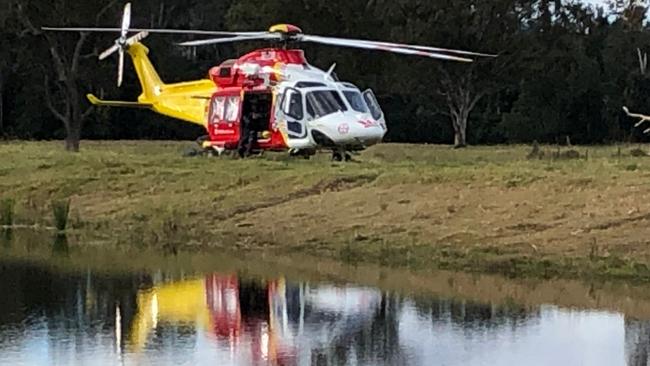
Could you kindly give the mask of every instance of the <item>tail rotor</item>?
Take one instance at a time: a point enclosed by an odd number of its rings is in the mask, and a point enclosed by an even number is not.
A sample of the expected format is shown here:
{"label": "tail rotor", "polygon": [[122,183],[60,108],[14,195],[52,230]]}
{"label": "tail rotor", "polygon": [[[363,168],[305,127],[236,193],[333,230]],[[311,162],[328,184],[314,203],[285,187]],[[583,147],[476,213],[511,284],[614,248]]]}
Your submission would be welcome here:
{"label": "tail rotor", "polygon": [[127,3],[125,6],[120,31],[120,37],[115,40],[115,44],[101,53],[99,56],[99,60],[103,60],[115,53],[118,52],[118,65],[117,84],[119,88],[123,81],[125,57],[125,51],[132,45],[144,39],[149,33],[146,31],[141,31],[133,36],[128,38],[128,34],[130,30],[131,18],[131,4]]}

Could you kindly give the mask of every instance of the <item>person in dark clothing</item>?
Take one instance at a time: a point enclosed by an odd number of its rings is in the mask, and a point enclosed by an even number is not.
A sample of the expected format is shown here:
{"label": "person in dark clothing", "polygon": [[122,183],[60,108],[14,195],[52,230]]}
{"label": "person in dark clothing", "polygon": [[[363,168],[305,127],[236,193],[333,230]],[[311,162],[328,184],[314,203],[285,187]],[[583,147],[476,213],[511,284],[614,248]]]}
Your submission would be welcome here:
{"label": "person in dark clothing", "polygon": [[250,113],[247,113],[242,116],[240,126],[240,137],[238,147],[238,152],[241,158],[250,156],[254,145],[257,139],[257,132],[254,127],[255,120],[260,117],[260,113],[258,113],[258,107],[256,101],[252,100],[250,107]]}

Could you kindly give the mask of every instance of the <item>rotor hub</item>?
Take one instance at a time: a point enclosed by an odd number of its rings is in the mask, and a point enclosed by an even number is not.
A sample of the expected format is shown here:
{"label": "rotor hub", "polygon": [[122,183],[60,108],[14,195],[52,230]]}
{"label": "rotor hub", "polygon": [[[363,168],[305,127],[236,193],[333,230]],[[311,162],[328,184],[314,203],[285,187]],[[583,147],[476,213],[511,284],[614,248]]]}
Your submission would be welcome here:
{"label": "rotor hub", "polygon": [[294,25],[288,24],[277,24],[275,25],[274,25],[269,28],[269,32],[274,33],[278,33],[285,34],[291,36],[299,34],[303,33],[302,32],[301,28],[298,27]]}

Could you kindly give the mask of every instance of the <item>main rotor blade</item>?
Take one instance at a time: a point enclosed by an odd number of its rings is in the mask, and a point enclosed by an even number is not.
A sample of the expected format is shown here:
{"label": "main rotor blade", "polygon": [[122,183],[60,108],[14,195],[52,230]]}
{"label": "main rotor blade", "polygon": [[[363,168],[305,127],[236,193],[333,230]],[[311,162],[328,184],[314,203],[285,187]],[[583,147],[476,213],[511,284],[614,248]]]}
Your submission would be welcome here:
{"label": "main rotor blade", "polygon": [[118,73],[117,86],[120,87],[122,83],[123,79],[124,65],[124,50],[121,48],[119,48],[119,54]]}
{"label": "main rotor blade", "polygon": [[490,54],[467,51],[462,50],[442,48],[436,47],[397,43],[378,41],[360,40],[356,40],[350,39],[350,40],[362,42],[370,44],[375,44],[380,46],[395,47],[404,48],[408,48],[425,51],[447,53],[452,53],[460,55],[468,56],[485,57],[490,57],[494,58],[499,56],[495,54]]}
{"label": "main rotor blade", "polygon": [[448,55],[432,52],[427,52],[409,48],[388,46],[369,43],[362,41],[358,41],[326,37],[305,35],[300,35],[298,40],[308,42],[337,46],[383,51],[402,54],[420,56],[444,60],[450,61],[467,62],[473,62],[472,59]]}
{"label": "main rotor blade", "polygon": [[99,55],[99,60],[103,60],[111,55],[120,49],[120,47],[116,44],[111,47],[103,52]]}
{"label": "main rotor blade", "polygon": [[148,36],[148,32],[140,32],[135,35],[127,39],[125,43],[126,43],[126,45],[130,46],[138,42],[139,42]]}
{"label": "main rotor blade", "polygon": [[121,37],[125,39],[127,35],[129,30],[131,19],[131,3],[127,3],[125,6],[123,16],[121,28]]}
{"label": "main rotor blade", "polygon": [[283,38],[279,34],[268,33],[255,36],[241,36],[225,38],[216,38],[200,40],[183,42],[177,45],[184,46],[199,46],[215,44],[235,42],[243,41],[266,40],[270,40],[275,39],[279,40]]}
{"label": "main rotor blade", "polygon": [[[160,34],[175,34],[194,35],[217,36],[257,36],[267,34],[269,33],[265,31],[255,32],[237,32],[221,31],[199,30],[166,29],[131,28],[128,32],[144,32]],[[88,27],[42,27],[41,29],[45,31],[76,32],[121,32],[121,28],[110,28]]]}

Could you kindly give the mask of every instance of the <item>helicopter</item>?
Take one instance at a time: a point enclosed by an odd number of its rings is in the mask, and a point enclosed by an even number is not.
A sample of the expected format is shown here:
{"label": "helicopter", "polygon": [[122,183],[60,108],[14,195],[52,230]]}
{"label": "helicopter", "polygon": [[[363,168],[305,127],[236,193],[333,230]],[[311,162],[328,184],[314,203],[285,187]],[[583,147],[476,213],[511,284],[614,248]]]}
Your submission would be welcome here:
{"label": "helicopter", "polygon": [[[331,343],[333,339],[350,336],[371,323],[373,315],[381,307],[382,293],[375,289],[354,286],[318,285],[293,282],[283,277],[255,280],[244,278],[234,273],[209,273],[200,277],[157,283],[150,288],[139,290],[136,295],[137,310],[131,319],[123,324],[129,324],[125,344],[129,357],[145,353],[152,333],[167,325],[189,326],[204,331],[219,353],[219,345],[227,344],[228,354],[223,355],[234,363],[296,365],[305,363],[305,357],[309,358],[311,351]],[[121,349],[123,340],[116,336],[116,349]],[[116,314],[120,314],[119,303],[116,307]],[[116,329],[122,325],[118,322],[116,317]]]}
{"label": "helicopter", "polygon": [[[278,24],[270,27],[268,31],[240,32],[170,29],[145,29],[131,28],[131,3],[126,3],[120,28],[64,28],[42,27],[45,31],[101,32],[120,32],[114,45],[99,55],[101,61],[116,53],[118,57],[117,86],[122,86],[126,53],[130,56],[143,91],[136,101],[103,100],[92,94],[87,95],[88,100],[95,106],[142,108],[167,116],[203,126],[208,134],[197,140],[203,151],[219,155],[241,149],[244,141],[243,120],[254,135],[252,145],[256,151],[287,151],[292,155],[308,158],[320,150],[331,150],[334,161],[351,160],[350,152],[358,152],[381,142],[388,130],[385,116],[372,89],[362,91],[353,83],[340,81],[334,72],[335,64],[326,71],[309,64],[303,50],[292,47],[300,43],[313,43],[333,46],[382,51],[449,61],[471,63],[478,57],[496,57],[496,55],[435,47],[354,39],[328,37],[304,34],[299,27],[289,24]],[[235,59],[226,60],[210,69],[207,78],[171,84],[163,82],[148,57],[149,50],[141,41],[151,34],[208,36],[213,38],[181,42],[179,46],[192,47],[238,42],[267,41],[274,43],[271,47],[255,50]]]}

